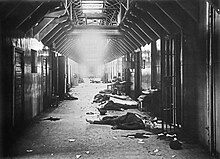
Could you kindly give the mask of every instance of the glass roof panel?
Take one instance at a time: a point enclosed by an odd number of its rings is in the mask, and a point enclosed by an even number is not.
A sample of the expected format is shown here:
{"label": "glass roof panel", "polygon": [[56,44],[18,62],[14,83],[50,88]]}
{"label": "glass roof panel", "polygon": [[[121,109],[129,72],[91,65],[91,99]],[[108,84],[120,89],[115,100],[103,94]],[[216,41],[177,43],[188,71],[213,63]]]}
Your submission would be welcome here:
{"label": "glass roof panel", "polygon": [[81,1],[82,7],[83,14],[84,13],[102,13],[103,5],[104,4],[103,1],[99,0],[101,1],[82,1],[84,0]]}
{"label": "glass roof panel", "polygon": [[87,14],[85,13],[102,13],[102,10],[83,10],[82,9],[83,13]]}

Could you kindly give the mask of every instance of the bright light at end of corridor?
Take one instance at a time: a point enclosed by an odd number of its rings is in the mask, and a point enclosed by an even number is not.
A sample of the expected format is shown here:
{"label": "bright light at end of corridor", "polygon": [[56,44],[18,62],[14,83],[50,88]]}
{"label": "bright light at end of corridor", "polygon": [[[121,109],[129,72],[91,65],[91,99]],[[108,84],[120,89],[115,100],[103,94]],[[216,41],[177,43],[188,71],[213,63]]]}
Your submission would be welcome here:
{"label": "bright light at end of corridor", "polygon": [[101,65],[91,66],[83,64],[80,64],[79,67],[79,72],[81,77],[99,77],[101,78],[104,74],[104,65],[99,64]]}
{"label": "bright light at end of corridor", "polygon": [[106,38],[104,37],[98,33],[94,31],[90,30],[84,32],[80,37],[78,41],[77,48],[78,46],[79,53],[81,57],[82,61],[83,59],[82,63],[86,63],[87,65],[91,65],[98,64],[102,63],[103,59],[104,52],[107,42]]}

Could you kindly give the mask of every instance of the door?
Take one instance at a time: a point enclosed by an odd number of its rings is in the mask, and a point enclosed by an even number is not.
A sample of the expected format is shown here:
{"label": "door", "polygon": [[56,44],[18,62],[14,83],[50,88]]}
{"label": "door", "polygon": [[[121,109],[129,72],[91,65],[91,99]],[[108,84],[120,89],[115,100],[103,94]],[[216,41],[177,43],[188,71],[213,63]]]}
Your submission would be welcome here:
{"label": "door", "polygon": [[48,72],[47,61],[48,61],[46,57],[43,57],[42,60],[42,80],[43,96],[43,107],[46,108],[49,106],[49,102],[48,91],[47,92],[48,87],[47,76]]}
{"label": "door", "polygon": [[174,131],[175,129],[176,128],[181,126],[181,121],[180,90],[180,51],[181,35],[179,34],[162,40],[161,41],[161,47],[164,47],[161,55],[161,66],[162,72],[161,70],[162,88],[162,116],[163,122],[162,126],[163,130],[168,131]]}
{"label": "door", "polygon": [[24,65],[23,61],[24,57],[23,53],[24,53],[21,49],[17,48],[14,48],[13,55],[14,53],[13,66],[14,64],[13,79],[13,116],[13,126],[16,127],[20,125],[24,119]]}

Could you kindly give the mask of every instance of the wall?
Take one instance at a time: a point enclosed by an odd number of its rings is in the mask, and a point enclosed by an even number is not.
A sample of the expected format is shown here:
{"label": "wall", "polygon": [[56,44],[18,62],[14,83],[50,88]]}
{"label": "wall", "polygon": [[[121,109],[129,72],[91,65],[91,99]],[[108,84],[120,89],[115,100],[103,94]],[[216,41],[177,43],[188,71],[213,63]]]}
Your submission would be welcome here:
{"label": "wall", "polygon": [[[206,82],[206,52],[204,46],[206,46],[204,36],[204,30],[202,30],[201,26],[205,26],[201,22],[202,19],[199,19],[198,23],[189,20],[187,25],[185,24],[184,32],[183,53],[183,108],[182,112],[184,112],[183,116],[183,120],[184,132],[193,140],[200,140],[203,138],[202,142],[206,142],[206,121],[207,111],[206,107],[207,103],[206,97],[207,93]],[[204,12],[203,8],[203,4],[199,7]],[[205,15],[201,15],[201,18],[204,16]]]}
{"label": "wall", "polygon": [[216,145],[216,149],[219,155],[220,153],[220,106],[219,108],[220,104],[220,44],[219,46],[220,40],[220,14],[216,15],[216,34],[214,38],[216,43],[215,48],[216,49],[215,52],[214,64],[215,76],[215,80],[214,78],[215,84],[215,93],[214,95],[216,99],[215,98],[214,104],[215,102],[216,112],[216,143],[217,141]]}
{"label": "wall", "polygon": [[[2,73],[6,76],[4,76],[4,81],[2,81],[7,83],[3,89],[4,90],[8,90],[4,92],[5,94],[5,99],[4,97],[5,102],[4,109],[7,113],[7,114],[4,118],[10,126],[12,115],[12,101],[11,103],[13,96],[13,88],[12,90],[13,82],[13,63],[12,59],[13,51],[13,47],[17,47],[23,50],[24,52],[24,103],[23,107],[24,115],[24,121],[28,121],[29,120],[38,114],[39,114],[43,107],[43,100],[41,83],[42,81],[42,77],[41,58],[40,53],[42,48],[42,44],[35,39],[31,38],[11,38],[8,37],[4,38],[4,48],[3,53],[4,57],[4,62],[3,66],[5,71]],[[37,51],[36,58],[36,65],[37,73],[32,73],[31,70],[31,49],[35,50]],[[21,125],[23,125],[23,121],[21,121]]]}
{"label": "wall", "polygon": [[[210,52],[208,42],[209,41],[208,32],[208,18],[207,14],[206,1],[200,1],[200,8],[198,26],[198,32],[194,31],[192,32],[197,34],[191,34],[185,37],[184,50],[184,91],[184,119],[185,124],[186,132],[190,132],[190,135],[195,136],[203,146],[207,147],[210,151],[215,152],[211,147],[211,129],[213,125],[215,130],[214,141],[216,145],[216,150],[218,154],[220,151],[220,120],[219,116],[220,112],[219,108],[220,102],[220,65],[219,63],[220,59],[219,54],[220,50],[219,45],[220,29],[220,18],[219,14],[216,14],[215,28],[216,28],[214,36],[213,47],[211,51],[213,58],[213,72],[209,72],[211,68],[209,61]],[[214,109],[213,118],[214,123],[212,126],[211,122],[211,111],[212,105]],[[211,89],[212,83],[214,90]],[[211,97],[212,92],[214,96]],[[213,148],[215,149],[215,144]]]}
{"label": "wall", "polygon": [[[0,157],[3,152],[3,147],[2,145],[3,141],[2,137],[3,139],[2,129],[3,131],[3,122],[2,124],[3,118],[2,119],[3,115],[2,110],[3,103],[2,92],[3,94],[2,89],[2,76],[0,76],[0,144],[1,142],[0,147]],[[1,19],[0,22],[0,75],[1,75],[3,70],[2,67],[2,58],[3,60],[2,55],[2,32],[1,23]]]}
{"label": "wall", "polygon": [[197,63],[196,82],[197,90],[195,93],[198,95],[195,99],[198,112],[197,114],[198,119],[197,124],[198,134],[198,138],[200,142],[203,145],[208,147],[208,128],[207,130],[208,122],[208,109],[207,88],[208,90],[207,83],[207,36],[206,38],[207,33],[206,22],[207,24],[206,13],[206,4],[203,0],[203,2],[200,2],[200,13],[199,18],[200,16],[199,23],[199,32],[198,41],[200,45],[199,46],[199,51],[197,54]]}
{"label": "wall", "polygon": [[109,80],[107,81],[113,81],[111,80],[115,77],[120,77],[122,80],[122,58],[117,58],[119,59],[116,59],[106,64],[106,71],[108,72],[106,72],[108,75],[107,79]]}

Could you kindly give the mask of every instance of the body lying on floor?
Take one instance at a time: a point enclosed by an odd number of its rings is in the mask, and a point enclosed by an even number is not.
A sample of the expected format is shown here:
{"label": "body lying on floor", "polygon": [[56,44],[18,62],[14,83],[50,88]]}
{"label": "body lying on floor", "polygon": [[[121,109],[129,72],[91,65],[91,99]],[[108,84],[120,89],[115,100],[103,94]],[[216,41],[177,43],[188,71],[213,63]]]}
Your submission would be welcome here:
{"label": "body lying on floor", "polygon": [[98,124],[111,125],[113,126],[112,129],[117,129],[132,130],[143,129],[150,128],[150,129],[154,128],[154,125],[152,121],[150,121],[148,117],[140,115],[136,113],[127,112],[127,114],[119,116],[106,116],[101,119],[102,120],[94,120],[94,121],[86,119],[86,121],[90,123],[91,124]]}
{"label": "body lying on floor", "polygon": [[105,110],[113,110],[120,111],[128,109],[133,109],[137,108],[137,105],[130,105],[118,103],[113,102],[113,101],[110,100],[100,108],[98,109]]}

